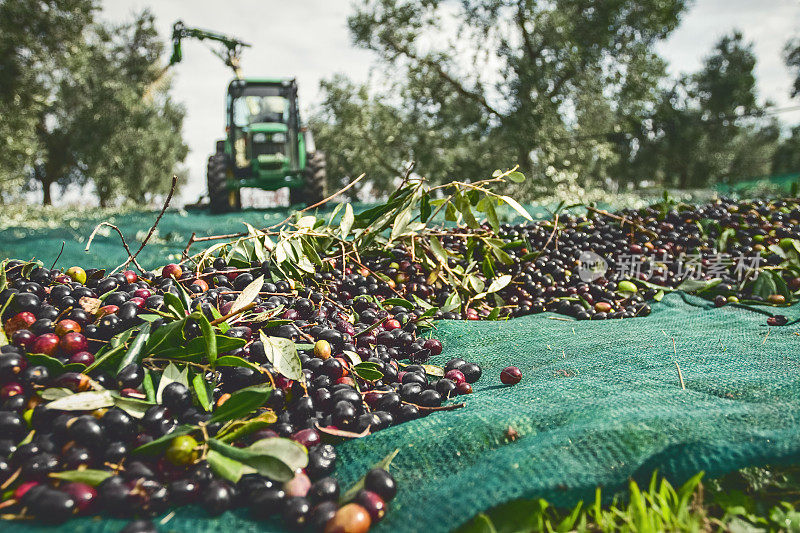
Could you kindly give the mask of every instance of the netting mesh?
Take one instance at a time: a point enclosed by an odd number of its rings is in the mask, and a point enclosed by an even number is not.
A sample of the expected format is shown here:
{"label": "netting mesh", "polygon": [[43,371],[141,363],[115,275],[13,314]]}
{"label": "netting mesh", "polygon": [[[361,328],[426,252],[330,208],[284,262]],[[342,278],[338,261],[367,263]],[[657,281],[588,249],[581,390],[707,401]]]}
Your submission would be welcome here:
{"label": "netting mesh", "polygon": [[[559,319],[549,313],[500,322],[438,322],[436,335],[444,341],[445,351],[435,362],[441,363],[457,355],[481,363],[485,374],[461,410],[443,412],[340,445],[339,478],[345,488],[395,448],[401,449],[391,467],[400,488],[387,516],[375,531],[425,531],[431,533],[451,530],[482,510],[520,497],[543,497],[560,506],[592,498],[595,486],[604,486],[606,495],[623,488],[630,477],[646,480],[655,468],[677,483],[702,469],[712,476],[750,465],[798,461],[800,452],[800,340],[795,327],[767,328],[765,315],[734,307],[714,308],[702,299],[673,293],[654,306],[650,317],[610,321],[581,322]],[[280,531],[279,522],[255,523],[242,510],[211,520],[198,508],[181,509],[162,529],[166,531]],[[122,520],[72,520],[63,530],[101,532],[119,530]],[[512,388],[499,385],[500,369],[513,364],[523,371],[523,381]],[[7,532],[33,531],[33,525],[4,525]],[[518,434],[516,441],[506,437],[509,426]],[[681,388],[676,360],[681,369],[686,389]]]}

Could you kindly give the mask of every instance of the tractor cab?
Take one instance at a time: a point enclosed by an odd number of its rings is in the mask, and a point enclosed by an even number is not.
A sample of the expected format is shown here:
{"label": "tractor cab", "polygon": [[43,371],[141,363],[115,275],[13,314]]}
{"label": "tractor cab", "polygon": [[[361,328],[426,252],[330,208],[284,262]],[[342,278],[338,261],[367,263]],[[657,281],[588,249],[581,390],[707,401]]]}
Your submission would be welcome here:
{"label": "tractor cab", "polygon": [[[213,211],[225,211],[239,208],[239,189],[246,187],[274,190],[283,187],[289,187],[291,203],[313,203],[320,200],[324,191],[324,154],[316,152],[311,134],[300,122],[297,101],[297,87],[295,79],[245,79],[237,78],[229,83],[226,102],[226,139],[217,143],[217,153],[209,160],[209,194]],[[219,175],[224,167],[225,179]]]}
{"label": "tractor cab", "polygon": [[[238,79],[232,81],[228,89],[227,106],[227,129],[234,169],[234,178],[281,179],[287,183],[296,180],[305,165],[305,135],[300,131],[296,95],[296,85],[294,80],[248,80]],[[242,186],[254,186],[243,183]]]}

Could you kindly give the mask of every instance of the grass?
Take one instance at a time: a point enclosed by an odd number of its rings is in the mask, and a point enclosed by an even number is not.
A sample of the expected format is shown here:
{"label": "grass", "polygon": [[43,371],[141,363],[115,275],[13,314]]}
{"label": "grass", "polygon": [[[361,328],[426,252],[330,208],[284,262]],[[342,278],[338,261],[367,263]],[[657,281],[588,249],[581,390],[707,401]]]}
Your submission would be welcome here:
{"label": "grass", "polygon": [[506,533],[528,531],[564,532],[573,531],[609,532],[614,531],[650,533],[668,531],[704,532],[709,531],[764,532],[780,531],[800,532],[800,466],[743,469],[723,477],[702,482],[703,472],[699,473],[677,488],[654,473],[648,486],[642,487],[632,480],[625,494],[615,497],[611,504],[603,505],[601,490],[597,488],[595,500],[588,505],[580,503],[571,509],[556,509],[543,499],[516,500],[479,514],[459,529],[459,533]]}

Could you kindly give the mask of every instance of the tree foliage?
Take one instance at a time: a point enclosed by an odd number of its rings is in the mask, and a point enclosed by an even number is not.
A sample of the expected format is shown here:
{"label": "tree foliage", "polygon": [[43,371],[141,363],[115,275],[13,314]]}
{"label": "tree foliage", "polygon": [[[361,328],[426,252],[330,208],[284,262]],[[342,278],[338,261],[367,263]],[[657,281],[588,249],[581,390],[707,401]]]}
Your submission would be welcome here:
{"label": "tree foliage", "polygon": [[355,44],[375,52],[385,73],[361,87],[340,76],[322,83],[326,97],[314,122],[323,149],[340,154],[330,173],[337,178],[366,172],[380,191],[391,190],[407,162],[414,161],[416,172],[439,184],[450,178],[477,179],[499,164],[518,164],[533,179],[512,187],[512,193],[527,199],[550,194],[573,195],[588,187],[657,185],[687,188],[712,186],[713,182],[769,173],[781,133],[780,123],[761,116],[770,104],[757,96],[754,72],[756,60],[752,47],[737,30],[720,38],[698,72],[671,79],[654,47],[676,27],[686,3],[679,0],[617,0],[599,3],[520,0],[464,0],[460,2],[395,0],[359,0],[348,22]]}
{"label": "tree foliage", "polygon": [[142,203],[167,191],[177,164],[185,158],[187,149],[179,134],[185,112],[168,97],[169,81],[162,79],[164,70],[160,63],[163,45],[155,29],[153,15],[146,11],[136,16],[132,22],[117,27],[100,24],[92,19],[97,6],[93,1],[63,0],[9,0],[0,4],[0,80],[0,142],[5,150],[0,150],[0,191],[6,195],[18,191],[25,181],[29,188],[42,188],[44,204],[51,203],[53,185],[66,186],[73,183],[92,186],[103,206],[120,199],[129,199]]}
{"label": "tree foliage", "polygon": [[552,190],[553,184],[570,183],[587,173],[600,177],[615,160],[612,141],[602,136],[589,142],[574,143],[567,140],[577,136],[597,136],[599,129],[645,107],[665,67],[655,54],[653,46],[676,26],[685,3],[680,0],[620,0],[589,4],[567,0],[549,2],[490,0],[456,2],[395,0],[361,0],[348,21],[355,44],[377,52],[391,77],[391,87],[399,97],[391,104],[399,114],[408,147],[404,159],[416,161],[418,172],[439,183],[451,176],[476,179],[490,172],[499,161],[518,165],[534,178],[524,191],[541,193]]}
{"label": "tree foliage", "polygon": [[0,198],[20,189],[31,169],[33,159],[43,151],[55,148],[59,141],[52,138],[52,146],[42,146],[39,141],[37,127],[43,114],[51,103],[53,78],[61,75],[59,67],[81,42],[83,30],[91,23],[94,6],[94,0],[8,0],[0,3]]}
{"label": "tree foliage", "polygon": [[758,102],[754,72],[756,61],[751,44],[745,42],[741,33],[736,31],[721,38],[705,61],[701,70],[693,75],[684,76],[659,93],[656,107],[635,138],[636,150],[632,155],[631,165],[635,172],[628,175],[631,180],[653,179],[661,185],[682,188],[708,187],[715,180],[728,180],[766,174],[770,171],[771,161],[780,133],[777,123],[758,118],[767,106]]}

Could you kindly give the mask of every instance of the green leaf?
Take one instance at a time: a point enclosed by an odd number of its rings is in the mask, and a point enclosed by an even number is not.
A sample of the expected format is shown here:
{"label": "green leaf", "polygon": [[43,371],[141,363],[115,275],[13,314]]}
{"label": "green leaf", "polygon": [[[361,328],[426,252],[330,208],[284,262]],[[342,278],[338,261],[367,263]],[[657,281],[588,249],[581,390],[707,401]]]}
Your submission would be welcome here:
{"label": "green leaf", "polygon": [[420,218],[421,222],[426,223],[431,215],[432,210],[430,202],[430,196],[427,192],[422,195],[420,205]]}
{"label": "green leaf", "polygon": [[74,394],[70,389],[64,388],[47,388],[40,393],[41,398],[44,400],[56,400]]}
{"label": "green leaf", "polygon": [[730,238],[731,237],[735,236],[735,230],[732,228],[727,228],[723,230],[717,240],[717,250],[720,252],[725,252],[727,249],[727,243]]}
{"label": "green leaf", "polygon": [[205,354],[209,363],[214,366],[217,359],[218,352],[217,337],[212,326],[206,316],[201,312],[197,312],[195,318],[196,322],[199,324],[204,342],[205,346]]}
{"label": "green leaf", "polygon": [[176,427],[173,431],[150,442],[133,449],[133,453],[150,455],[163,452],[167,448],[174,438],[179,436],[186,435],[194,431],[198,431],[198,427],[191,425],[181,425]]}
{"label": "green leaf", "polygon": [[170,322],[158,328],[151,333],[143,349],[144,354],[154,354],[166,349],[179,347],[183,345],[183,328],[187,318],[182,319]]}
{"label": "green leaf", "polygon": [[486,290],[487,293],[492,293],[497,292],[508,286],[511,281],[512,276],[506,274],[494,279]]}
{"label": "green leaf", "polygon": [[238,356],[227,355],[221,357],[217,359],[216,364],[217,367],[224,366],[235,367],[239,367],[250,368],[260,372],[261,368],[260,366],[256,364],[246,360]]}
{"label": "green leaf", "polygon": [[664,290],[658,290],[658,292],[653,296],[653,300],[657,302],[660,302],[663,298],[665,294]]}
{"label": "green leaf", "polygon": [[[276,438],[264,439],[244,448],[238,448],[224,443],[216,439],[209,439],[208,443],[212,450],[221,454],[230,459],[237,461],[254,469],[260,474],[276,481],[283,482],[290,481],[294,476],[294,472],[299,469],[293,467],[297,464],[303,464],[308,465],[308,451],[300,444],[288,439]],[[279,454],[283,442],[291,443],[292,448],[300,453],[305,460],[288,465]],[[258,444],[264,442],[264,446],[253,448]]]}
{"label": "green leaf", "polygon": [[404,309],[413,310],[416,306],[411,302],[402,298],[389,298],[382,301],[384,308],[388,305],[391,306],[400,306],[406,308]]}
{"label": "green leaf", "polygon": [[445,208],[445,220],[451,222],[456,222],[458,217],[456,209],[453,202],[448,202]]}
{"label": "green leaf", "polygon": [[268,427],[277,421],[277,417],[274,412],[270,410],[262,413],[256,417],[250,419],[246,421],[237,421],[230,425],[228,429],[217,434],[216,438],[221,441],[227,443],[235,442],[251,434],[260,429]]}
{"label": "green leaf", "polygon": [[180,319],[186,316],[186,310],[180,298],[176,295],[170,292],[165,292],[163,293],[165,307],[174,315],[176,319]]}
{"label": "green leaf", "polygon": [[429,242],[431,250],[436,258],[440,264],[447,266],[448,259],[448,255],[438,238],[438,237],[432,235]]}
{"label": "green leaf", "polygon": [[339,228],[341,237],[344,239],[349,235],[355,221],[355,216],[351,204],[347,203],[345,206],[345,212],[342,217]]}
{"label": "green leaf", "polygon": [[443,312],[450,312],[461,308],[461,300],[459,295],[457,291],[454,291],[446,300],[444,305],[439,309]]}
{"label": "green leaf", "polygon": [[144,376],[142,384],[143,389],[146,395],[147,401],[154,403],[155,401],[156,392],[154,388],[151,371],[147,368],[144,368]]}
{"label": "green leaf", "polygon": [[360,364],[362,361],[360,357],[356,352],[349,350],[345,350],[341,353],[350,360],[351,364],[355,366],[356,365]]}
{"label": "green leaf", "polygon": [[459,528],[459,533],[498,533],[490,517],[484,513],[479,513],[466,524]]}
{"label": "green leaf", "polygon": [[786,282],[778,271],[770,271],[776,288],[776,294],[783,295],[788,302],[791,298],[792,294]]}
{"label": "green leaf", "polygon": [[267,358],[273,365],[276,371],[288,378],[300,382],[303,378],[302,367],[296,347],[292,340],[280,337],[268,337],[263,331],[259,331],[260,338],[264,346]]}
{"label": "green leaf", "polygon": [[270,395],[272,390],[268,384],[261,384],[241,389],[235,392],[220,406],[214,410],[208,423],[212,423],[237,419],[247,415],[259,407],[263,406],[266,402]]}
{"label": "green leaf", "polygon": [[500,224],[496,209],[492,201],[488,201],[486,209],[487,219],[495,233],[498,233],[500,230]]}
{"label": "green leaf", "polygon": [[[223,334],[229,330],[231,326],[223,321],[217,325],[217,326]],[[216,321],[216,319],[220,319],[223,317],[220,313],[217,308],[212,305],[211,308],[212,315]]]}
{"label": "green leaf", "polygon": [[308,467],[308,450],[301,444],[291,439],[278,437],[258,440],[245,449],[251,452],[261,455],[269,455],[277,458],[290,467],[294,471]]}
{"label": "green leaf", "polygon": [[[192,339],[183,345],[168,349],[158,352],[159,357],[166,358],[175,359],[179,361],[185,361],[200,362],[204,355],[206,354],[207,346],[205,338],[203,336]],[[215,340],[218,353],[226,353],[242,347],[247,343],[244,339],[220,335],[216,335]]]}
{"label": "green leaf", "polygon": [[174,364],[171,361],[164,370],[159,381],[158,388],[155,397],[155,401],[160,404],[162,403],[162,397],[164,389],[170,384],[176,382],[182,384],[188,388],[189,388],[188,375],[188,367],[184,367],[182,371]]}
{"label": "green leaf", "polygon": [[525,209],[522,205],[512,198],[508,196],[500,196],[501,200],[510,206],[527,220],[532,222],[533,220],[529,213]]}
{"label": "green leaf", "polygon": [[134,398],[123,397],[112,391],[112,395],[114,398],[114,406],[123,410],[131,416],[138,419],[143,418],[145,412],[155,403]]}
{"label": "green leaf", "polygon": [[218,476],[227,480],[233,483],[237,483],[248,469],[244,464],[228,457],[214,450],[210,450],[207,455],[206,459],[213,472]]}
{"label": "green leaf", "polygon": [[[364,486],[365,475],[356,482],[356,483],[340,496],[340,503],[350,502],[355,496]],[[379,468],[388,471],[391,463],[400,450],[396,449],[390,453],[377,463],[370,469]]]}
{"label": "green leaf", "polygon": [[443,377],[445,374],[444,369],[440,367],[434,365],[430,365],[424,364],[422,366],[426,373],[427,374],[436,377]]}
{"label": "green leaf", "polygon": [[766,299],[771,295],[777,293],[777,288],[773,278],[768,271],[761,271],[753,285],[752,293]]}
{"label": "green leaf", "polygon": [[212,395],[211,391],[209,389],[211,384],[206,382],[202,373],[197,373],[192,379],[192,386],[199,403],[205,411],[210,412],[212,407],[211,401]]}
{"label": "green leaf", "polygon": [[495,275],[494,264],[491,255],[486,254],[482,262],[482,272],[487,279],[492,279]]}
{"label": "green leaf", "polygon": [[702,280],[686,279],[676,287],[676,290],[692,293],[698,293],[709,289],[721,283],[721,278],[715,278],[710,280]]}
{"label": "green leaf", "polygon": [[65,365],[59,360],[45,354],[27,354],[26,357],[28,364],[32,366],[44,366],[47,368],[51,375],[55,376],[65,372]]}
{"label": "green leaf", "polygon": [[[148,343],[150,336],[151,323],[146,323],[141,328],[138,335],[136,337],[132,342],[128,350],[121,359],[117,369],[117,371],[132,363],[138,363],[143,355],[143,349]],[[168,327],[170,324],[158,329],[162,329]]]}
{"label": "green leaf", "polygon": [[394,240],[401,235],[407,228],[411,220],[411,216],[410,207],[408,207],[402,211],[395,217],[390,236],[390,241]]}
{"label": "green leaf", "polygon": [[363,362],[353,366],[353,371],[357,376],[366,381],[373,382],[382,379],[384,375],[378,368],[376,363]]}
{"label": "green leaf", "polygon": [[68,411],[83,410],[89,411],[106,407],[110,407],[114,405],[114,399],[109,391],[103,390],[101,391],[89,391],[76,393],[50,402],[45,406],[49,409],[62,410]]}
{"label": "green leaf", "polygon": [[64,481],[82,483],[92,486],[96,486],[103,482],[106,479],[115,474],[107,470],[85,469],[83,470],[74,470],[50,473],[49,477]]}
{"label": "green leaf", "polygon": [[523,173],[522,173],[518,171],[512,171],[514,172],[510,172],[507,176],[512,182],[516,183],[520,183],[524,182],[526,178]]}
{"label": "green leaf", "polygon": [[240,310],[254,301],[258,296],[264,284],[264,276],[262,275],[246,286],[234,301],[229,312],[233,313]]}

